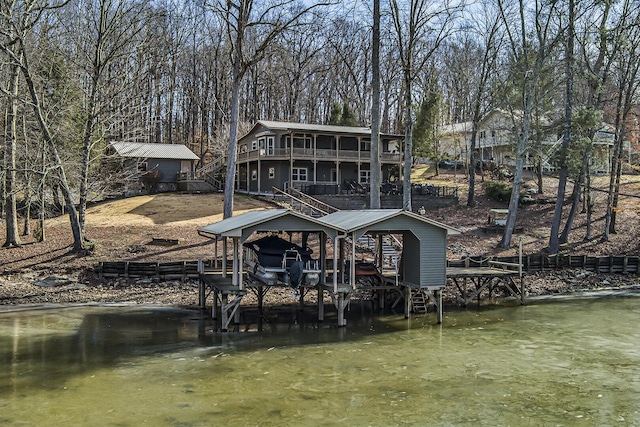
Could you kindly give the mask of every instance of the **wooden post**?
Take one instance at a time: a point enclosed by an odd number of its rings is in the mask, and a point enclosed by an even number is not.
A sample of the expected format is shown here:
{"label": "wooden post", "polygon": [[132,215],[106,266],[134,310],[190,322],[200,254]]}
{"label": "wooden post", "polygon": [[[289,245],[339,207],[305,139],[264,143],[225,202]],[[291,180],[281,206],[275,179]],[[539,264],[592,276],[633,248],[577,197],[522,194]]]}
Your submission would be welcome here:
{"label": "wooden post", "polygon": [[206,306],[205,283],[201,275],[204,273],[204,265],[202,262],[202,260],[198,260],[199,285],[199,309],[204,310]]}
{"label": "wooden post", "polygon": [[338,295],[338,308],[337,306],[338,312],[338,325],[339,327],[346,326],[346,321],[344,318],[345,303],[344,298],[344,292],[339,292]]}
{"label": "wooden post", "polygon": [[214,268],[217,269],[218,267],[218,239],[214,239]]}
{"label": "wooden post", "polygon": [[223,246],[222,267],[222,277],[226,278],[227,276],[227,239],[228,238],[224,237],[223,242]]}
{"label": "wooden post", "polygon": [[334,293],[337,293],[338,287],[337,285],[338,281],[338,247],[339,243],[338,242],[339,238],[336,234],[336,236],[334,239],[334,246],[333,267],[333,281]]}
{"label": "wooden post", "polygon": [[440,324],[442,323],[443,313],[443,309],[442,294],[443,289],[441,288],[435,291],[436,295],[437,313],[437,323]]}
{"label": "wooden post", "polygon": [[522,252],[523,254],[522,241],[522,237],[520,237],[519,240],[519,265],[518,269],[520,281],[521,305],[525,305],[525,292],[523,276],[523,267],[522,260],[523,262],[523,257]]}
{"label": "wooden post", "polygon": [[351,255],[350,260],[351,260],[350,264],[350,268],[349,277],[352,290],[355,290],[355,280],[356,276],[355,273],[356,269],[355,262],[356,244],[355,237],[355,232],[351,235],[352,242]]}
{"label": "wooden post", "polygon": [[323,285],[324,284],[320,283],[317,285],[318,299],[318,321],[321,322],[324,320],[324,299],[323,301],[324,295]]}
{"label": "wooden post", "polygon": [[218,291],[214,286],[213,291],[213,296],[211,314],[212,319],[217,319],[217,311],[218,295],[219,295]]}
{"label": "wooden post", "polygon": [[410,307],[411,301],[411,290],[410,286],[406,285],[405,286],[405,299],[404,314],[405,319],[409,318]]}
{"label": "wooden post", "polygon": [[222,321],[222,326],[221,331],[226,332],[227,331],[226,326],[228,323],[228,312],[227,308],[228,300],[228,296],[227,294],[223,292],[222,294],[221,305],[221,312],[222,316],[221,323]]}

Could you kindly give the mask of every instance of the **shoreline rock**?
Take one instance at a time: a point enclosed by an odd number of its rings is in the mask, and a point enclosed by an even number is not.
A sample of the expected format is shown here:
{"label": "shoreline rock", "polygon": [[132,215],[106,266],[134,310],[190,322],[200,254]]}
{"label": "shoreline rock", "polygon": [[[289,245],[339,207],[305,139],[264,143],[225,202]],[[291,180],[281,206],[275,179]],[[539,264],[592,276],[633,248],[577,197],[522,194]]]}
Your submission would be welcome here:
{"label": "shoreline rock", "polygon": [[[0,306],[19,306],[35,304],[120,303],[171,305],[184,308],[198,308],[198,281],[194,279],[163,281],[152,278],[131,279],[119,278],[102,281],[84,276],[76,272],[65,274],[52,274],[46,271],[37,271],[29,270],[25,272],[0,275]],[[527,297],[550,295],[568,295],[580,292],[621,290],[622,289],[640,289],[640,276],[629,274],[597,274],[582,270],[560,270],[530,273],[524,277]],[[298,300],[291,297],[291,288],[273,288],[264,297],[264,306],[286,305],[297,304]],[[446,306],[457,305],[458,290],[450,282],[442,295]],[[257,306],[257,297],[253,292],[249,292],[242,302],[242,306]],[[317,293],[312,291],[305,296],[305,304],[317,304]],[[330,302],[330,298],[325,297],[325,301]]]}

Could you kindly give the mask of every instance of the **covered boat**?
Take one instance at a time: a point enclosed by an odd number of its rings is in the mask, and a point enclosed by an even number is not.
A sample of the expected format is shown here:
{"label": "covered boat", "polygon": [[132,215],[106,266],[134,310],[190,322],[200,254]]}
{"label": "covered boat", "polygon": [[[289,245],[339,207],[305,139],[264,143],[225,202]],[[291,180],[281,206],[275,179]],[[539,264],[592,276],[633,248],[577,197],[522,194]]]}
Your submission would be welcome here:
{"label": "covered boat", "polygon": [[319,282],[320,272],[317,260],[313,260],[311,256],[313,251],[307,247],[303,248],[276,235],[270,235],[244,244],[246,255],[244,259],[250,277],[270,286],[281,284],[296,288],[303,283],[309,286],[314,286]]}

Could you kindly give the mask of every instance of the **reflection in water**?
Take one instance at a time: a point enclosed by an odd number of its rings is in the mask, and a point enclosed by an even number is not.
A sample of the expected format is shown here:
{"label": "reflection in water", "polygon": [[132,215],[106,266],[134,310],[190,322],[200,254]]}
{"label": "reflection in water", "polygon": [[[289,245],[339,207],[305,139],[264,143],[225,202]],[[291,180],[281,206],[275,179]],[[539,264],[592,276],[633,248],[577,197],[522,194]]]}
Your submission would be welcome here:
{"label": "reflection in water", "polygon": [[285,308],[278,318],[287,321],[264,323],[262,332],[256,332],[258,320],[249,313],[237,332],[227,334],[213,333],[214,326],[193,311],[128,307],[91,307],[0,313],[0,424],[83,425],[130,425],[205,426],[221,423],[241,425],[507,425],[640,425],[640,330],[636,327],[640,312],[637,297],[569,301],[446,313],[443,325],[436,325],[434,313],[405,320],[402,315],[374,317],[355,306],[346,329],[313,322],[313,316]]}

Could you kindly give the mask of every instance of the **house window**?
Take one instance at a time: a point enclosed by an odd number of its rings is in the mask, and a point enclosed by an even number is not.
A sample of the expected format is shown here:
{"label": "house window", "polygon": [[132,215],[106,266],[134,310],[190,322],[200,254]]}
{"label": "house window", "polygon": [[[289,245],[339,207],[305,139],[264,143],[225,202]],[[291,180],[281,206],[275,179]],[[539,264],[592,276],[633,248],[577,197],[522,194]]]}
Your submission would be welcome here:
{"label": "house window", "polygon": [[139,162],[138,165],[138,172],[145,172],[148,170],[148,166],[147,162]]}
{"label": "house window", "polygon": [[257,180],[257,175],[258,177],[257,170],[253,169],[255,170],[251,170],[251,180],[253,181]]}
{"label": "house window", "polygon": [[251,149],[252,151],[257,149],[258,147],[258,141],[254,140],[252,141],[251,142]]}
{"label": "house window", "polygon": [[367,184],[369,183],[370,175],[370,171],[368,170],[360,170],[359,177],[359,183],[362,184]]}
{"label": "house window", "polygon": [[275,169],[274,167],[270,167],[268,171],[268,175],[269,179],[274,179],[275,177]]}
{"label": "house window", "polygon": [[292,181],[307,181],[307,172],[308,172],[307,168],[292,168]]}
{"label": "house window", "polygon": [[481,131],[480,134],[479,138],[481,139],[485,139],[486,135],[486,132],[485,131]]}
{"label": "house window", "polygon": [[[293,147],[296,148],[311,149],[312,147],[312,141],[311,137],[303,136],[294,136],[293,139]],[[291,139],[287,136],[287,146],[290,146]]]}
{"label": "house window", "polygon": [[360,151],[371,151],[371,142],[369,141],[361,141],[360,144]]}
{"label": "house window", "polygon": [[270,136],[266,138],[266,155],[270,156],[274,155],[274,150],[275,144],[274,137],[272,136]]}

